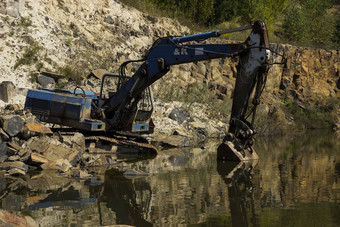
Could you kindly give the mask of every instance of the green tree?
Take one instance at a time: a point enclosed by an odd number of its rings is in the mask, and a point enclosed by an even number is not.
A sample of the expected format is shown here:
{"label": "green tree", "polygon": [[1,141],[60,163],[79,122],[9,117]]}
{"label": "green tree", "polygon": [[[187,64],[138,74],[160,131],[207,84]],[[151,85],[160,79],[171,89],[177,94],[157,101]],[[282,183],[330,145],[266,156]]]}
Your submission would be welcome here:
{"label": "green tree", "polygon": [[164,10],[169,10],[173,12],[175,17],[182,16],[182,17],[186,17],[191,19],[197,23],[203,25],[207,25],[209,20],[208,19],[212,17],[213,13],[214,4],[214,0],[150,0]]}
{"label": "green tree", "polygon": [[290,41],[307,44],[310,44],[318,46],[331,45],[332,41],[331,40],[334,32],[335,20],[336,19],[329,14],[328,9],[333,5],[331,0],[318,1],[320,0],[298,0],[296,1],[292,1],[293,4],[286,10],[284,20],[283,20],[281,37]]}

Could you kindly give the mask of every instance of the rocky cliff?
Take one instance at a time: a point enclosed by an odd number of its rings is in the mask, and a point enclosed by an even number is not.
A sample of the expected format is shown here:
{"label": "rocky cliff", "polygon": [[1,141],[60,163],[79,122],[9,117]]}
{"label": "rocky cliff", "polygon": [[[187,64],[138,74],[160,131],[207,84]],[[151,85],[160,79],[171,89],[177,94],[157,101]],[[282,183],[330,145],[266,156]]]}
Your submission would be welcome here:
{"label": "rocky cliff", "polygon": [[[0,81],[12,81],[17,92],[5,102],[23,104],[24,100],[25,89],[33,87],[48,86],[56,86],[57,81],[53,80],[47,83],[37,83],[37,74],[41,71],[49,71],[63,73],[68,70],[73,70],[73,76],[84,77],[93,70],[103,68],[112,72],[116,72],[120,64],[126,60],[140,59],[150,47],[156,38],[171,35],[183,35],[191,33],[187,27],[182,26],[176,21],[166,18],[156,18],[143,13],[114,0],[101,0],[95,1],[83,0],[75,2],[70,0],[7,0],[0,3],[0,48],[1,52]],[[333,110],[335,116],[339,116],[339,91],[340,87],[339,72],[339,50],[329,50],[295,47],[290,45],[272,44],[271,48],[278,53],[283,54],[287,59],[287,63],[283,65],[273,65],[270,70],[261,110],[264,114],[276,112],[284,104],[284,100],[297,100],[301,108],[305,107],[300,103],[319,104],[330,98],[336,100],[337,106]],[[218,102],[225,102],[232,97],[238,59],[230,59],[226,58],[176,66],[163,78],[154,85],[156,92],[160,96],[171,87],[175,87],[183,95],[188,95],[189,88],[198,84],[206,84],[209,90],[216,94]],[[98,90],[98,84],[81,79],[83,87],[93,90]],[[281,57],[273,52],[272,57],[272,62],[281,62]],[[74,83],[63,80],[64,84],[74,88]],[[282,119],[289,121],[289,117],[284,114],[279,113]],[[133,65],[127,70],[131,74],[137,66]],[[228,42],[225,40],[214,40],[210,42]],[[220,121],[225,121],[228,117],[224,116]],[[0,105],[5,106],[4,102],[0,100]]]}

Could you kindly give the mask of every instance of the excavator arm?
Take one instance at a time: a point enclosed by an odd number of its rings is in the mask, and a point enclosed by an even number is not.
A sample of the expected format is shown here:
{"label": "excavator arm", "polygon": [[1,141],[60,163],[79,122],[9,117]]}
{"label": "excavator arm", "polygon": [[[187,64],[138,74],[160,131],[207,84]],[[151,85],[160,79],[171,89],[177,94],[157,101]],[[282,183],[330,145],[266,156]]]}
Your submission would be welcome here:
{"label": "excavator arm", "polygon": [[[259,99],[264,86],[267,73],[267,51],[269,47],[267,31],[264,22],[257,21],[253,25],[240,28],[222,31],[215,31],[193,35],[175,38],[171,37],[160,38],[155,42],[145,57],[144,61],[134,75],[123,84],[116,94],[109,98],[102,107],[104,109],[108,130],[119,128],[122,123],[128,118],[126,108],[131,108],[132,103],[137,103],[138,96],[149,86],[162,77],[169,71],[171,66],[186,63],[226,57],[240,57],[233,101],[229,130],[218,150],[218,159],[229,160],[241,160],[254,159],[258,158],[255,152],[252,148],[253,136],[255,132],[252,125],[254,121],[255,112],[256,108],[253,108],[250,113],[247,113],[250,96],[255,89],[255,97],[253,103],[255,107],[259,104]],[[237,44],[192,44],[192,41],[199,41],[218,36],[227,33],[239,31],[248,29],[253,29],[245,42]],[[253,118],[252,123],[246,120],[252,112]]]}

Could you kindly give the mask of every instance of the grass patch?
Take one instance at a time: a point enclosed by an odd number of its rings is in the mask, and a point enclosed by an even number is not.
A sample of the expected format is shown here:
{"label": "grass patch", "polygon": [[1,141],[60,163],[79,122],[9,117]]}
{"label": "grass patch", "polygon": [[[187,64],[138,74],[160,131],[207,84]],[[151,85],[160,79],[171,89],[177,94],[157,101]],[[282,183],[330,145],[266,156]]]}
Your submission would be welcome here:
{"label": "grass patch", "polygon": [[331,128],[335,121],[333,114],[333,112],[340,103],[339,99],[333,98],[325,99],[325,101],[314,105],[310,104],[301,104],[294,100],[288,99],[283,99],[283,105],[284,103],[283,109],[285,113],[292,117],[296,125],[301,125],[308,129],[320,129],[322,128],[327,129],[331,129]]}
{"label": "grass patch", "polygon": [[19,66],[24,65],[31,65],[37,63],[39,59],[39,55],[42,48],[37,42],[31,42],[31,45],[27,47],[22,57],[17,59],[17,60],[14,66],[14,69],[17,69]]}

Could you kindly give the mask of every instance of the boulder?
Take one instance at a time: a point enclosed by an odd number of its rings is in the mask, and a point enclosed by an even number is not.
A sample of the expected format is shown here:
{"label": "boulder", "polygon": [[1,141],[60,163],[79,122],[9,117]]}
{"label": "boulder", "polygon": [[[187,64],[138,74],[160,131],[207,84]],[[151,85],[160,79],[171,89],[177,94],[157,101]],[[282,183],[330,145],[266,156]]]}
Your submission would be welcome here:
{"label": "boulder", "polygon": [[38,153],[32,152],[31,154],[31,158],[32,164],[37,165],[45,164],[49,162],[49,160],[47,159],[42,155]]}
{"label": "boulder", "polygon": [[32,151],[31,150],[31,149],[27,147],[23,149],[21,149],[18,153],[18,154],[20,157],[19,161],[24,162],[26,162],[31,156]]}
{"label": "boulder", "polygon": [[60,172],[64,173],[68,171],[72,166],[71,165],[68,161],[69,160],[63,159],[58,159],[54,161],[50,161],[41,165],[41,168],[44,170],[58,170]]}
{"label": "boulder", "polygon": [[90,161],[89,159],[87,166],[91,167],[100,166],[108,165],[109,164],[107,159],[106,156],[107,155],[101,154],[98,155],[92,156]]}
{"label": "boulder", "polygon": [[0,85],[0,99],[5,102],[9,102],[11,98],[15,95],[15,87],[13,83],[14,82],[8,81],[3,81]]}
{"label": "boulder", "polygon": [[114,24],[114,21],[110,15],[106,17],[105,21],[110,24]]}
{"label": "boulder", "polygon": [[181,124],[191,115],[186,111],[180,110],[176,108],[174,108],[171,113],[170,112],[169,118],[176,121],[180,124]]}
{"label": "boulder", "polygon": [[41,154],[45,152],[49,147],[51,142],[51,138],[47,136],[44,136],[40,137],[33,137],[28,140],[26,144],[32,151],[36,151],[37,153],[41,153]]}
{"label": "boulder", "polygon": [[6,162],[0,163],[0,169],[4,170],[8,170],[7,171],[11,169],[15,168],[25,171],[23,172],[27,172],[29,169],[28,165],[25,164],[25,163],[18,161],[14,161],[16,162]]}
{"label": "boulder", "polygon": [[20,217],[13,214],[5,210],[0,210],[0,222],[1,226],[21,226],[30,227],[34,227],[38,226],[36,222],[30,217],[28,216]]}
{"label": "boulder", "polygon": [[48,148],[43,154],[48,161],[54,162],[59,159],[66,159],[71,155],[73,151],[69,148],[56,145],[52,144],[50,144]]}
{"label": "boulder", "polygon": [[12,176],[23,176],[27,173],[23,170],[18,168],[13,168],[9,170],[8,169],[8,174]]}
{"label": "boulder", "polygon": [[16,155],[11,155],[13,156],[9,156],[8,159],[10,161],[20,161],[20,156]]}
{"label": "boulder", "polygon": [[79,170],[75,170],[77,171],[72,172],[71,176],[74,177],[84,179],[91,178],[92,176],[93,175],[89,174],[85,171]]}
{"label": "boulder", "polygon": [[2,127],[5,132],[10,136],[13,137],[19,134],[21,131],[24,125],[24,121],[23,120],[20,116],[14,115],[10,115],[6,116],[3,116],[1,119]]}
{"label": "boulder", "polygon": [[55,80],[53,78],[43,75],[39,75],[37,79],[39,84],[43,86],[43,87],[47,87],[47,86],[55,84]]}
{"label": "boulder", "polygon": [[74,137],[71,137],[71,142],[78,145],[79,146],[84,149],[85,147],[85,138],[83,134],[81,133],[76,133],[72,136]]}
{"label": "boulder", "polygon": [[75,151],[71,152],[67,158],[67,159],[72,166],[74,166],[80,161],[82,156],[82,152],[81,152],[77,150],[73,150]]}

